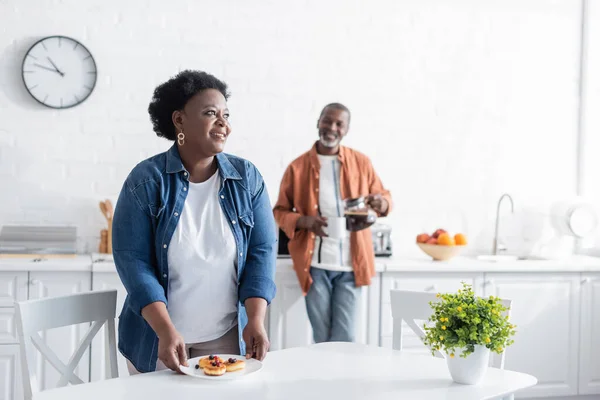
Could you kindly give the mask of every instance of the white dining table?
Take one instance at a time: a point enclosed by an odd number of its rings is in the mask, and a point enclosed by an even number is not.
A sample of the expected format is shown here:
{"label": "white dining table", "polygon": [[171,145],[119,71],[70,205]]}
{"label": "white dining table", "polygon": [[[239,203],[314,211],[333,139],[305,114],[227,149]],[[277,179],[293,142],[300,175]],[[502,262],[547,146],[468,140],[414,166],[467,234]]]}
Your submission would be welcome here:
{"label": "white dining table", "polygon": [[334,342],[270,352],[267,356],[261,370],[237,380],[223,381],[212,381],[179,374],[169,370],[123,377],[44,391],[34,395],[34,400],[124,400],[139,399],[150,400],[207,398],[257,400],[307,400],[307,395],[317,398],[360,399],[372,398],[381,399],[417,399],[421,400],[438,399],[456,400],[509,398],[518,391],[537,384],[536,378],[527,374],[493,368],[489,368],[482,383],[473,386],[457,384],[452,381],[445,360],[431,356],[411,354],[378,347],[349,343],[338,343]]}

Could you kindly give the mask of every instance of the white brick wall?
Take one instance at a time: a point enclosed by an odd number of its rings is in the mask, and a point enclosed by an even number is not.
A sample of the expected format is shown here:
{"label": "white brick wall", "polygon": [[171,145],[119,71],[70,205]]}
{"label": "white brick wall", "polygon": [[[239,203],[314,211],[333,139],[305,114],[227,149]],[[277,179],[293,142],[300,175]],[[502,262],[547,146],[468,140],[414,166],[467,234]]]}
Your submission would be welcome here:
{"label": "white brick wall", "polygon": [[[95,250],[98,233],[104,224],[97,203],[106,197],[115,200],[126,174],[141,159],[166,149],[171,144],[153,135],[146,110],[154,87],[183,68],[203,69],[225,80],[230,85],[233,132],[226,151],[251,159],[263,173],[274,201],[284,167],[316,139],[316,120],[321,106],[330,101],[344,102],[353,112],[352,126],[346,143],[368,154],[395,198],[396,208],[389,220],[395,228],[396,253],[414,252],[413,235],[440,226],[466,231],[480,246],[489,247],[495,203],[503,191],[513,194],[517,207],[537,206],[575,192],[577,98],[580,2],[569,0],[305,0],[301,1],[245,0],[212,2],[193,0],[151,1],[77,0],[2,0],[0,10],[0,223],[65,223],[77,225],[82,236],[82,250]],[[82,40],[95,57],[100,76],[93,95],[83,105],[63,111],[46,110],[27,95],[20,79],[20,66],[25,52],[37,38],[58,33]]]}

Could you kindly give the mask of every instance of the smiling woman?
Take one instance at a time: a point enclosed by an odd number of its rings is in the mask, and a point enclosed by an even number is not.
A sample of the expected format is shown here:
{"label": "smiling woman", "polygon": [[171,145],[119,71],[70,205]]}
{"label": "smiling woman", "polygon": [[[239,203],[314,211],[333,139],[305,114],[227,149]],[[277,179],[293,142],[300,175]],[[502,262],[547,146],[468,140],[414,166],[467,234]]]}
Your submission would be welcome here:
{"label": "smiling woman", "polygon": [[119,349],[130,362],[130,372],[147,372],[163,368],[178,370],[180,365],[187,365],[187,358],[211,354],[239,354],[263,360],[269,347],[264,321],[267,305],[275,295],[274,275],[277,243],[274,220],[266,188],[258,170],[247,160],[223,153],[226,142],[231,132],[227,102],[228,94],[226,84],[210,74],[198,71],[184,71],[157,87],[148,109],[156,135],[176,142],[169,150],[143,161],[133,169],[122,188],[116,208],[113,223],[113,253],[116,266],[128,294],[120,319],[119,331]]}

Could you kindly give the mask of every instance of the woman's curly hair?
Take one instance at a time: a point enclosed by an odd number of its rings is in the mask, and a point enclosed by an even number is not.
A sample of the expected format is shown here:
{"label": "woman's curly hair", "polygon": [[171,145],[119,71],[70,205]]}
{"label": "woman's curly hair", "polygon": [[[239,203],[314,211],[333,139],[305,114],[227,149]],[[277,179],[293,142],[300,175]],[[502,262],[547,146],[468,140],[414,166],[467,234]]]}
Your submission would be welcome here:
{"label": "woman's curly hair", "polygon": [[184,70],[166,82],[158,86],[154,91],[153,96],[148,108],[153,129],[159,137],[163,137],[172,141],[176,140],[176,135],[175,128],[172,121],[172,115],[174,111],[183,109],[185,105],[193,96],[202,91],[208,89],[215,89],[221,92],[227,101],[229,97],[228,88],[226,84],[212,75],[201,71]]}

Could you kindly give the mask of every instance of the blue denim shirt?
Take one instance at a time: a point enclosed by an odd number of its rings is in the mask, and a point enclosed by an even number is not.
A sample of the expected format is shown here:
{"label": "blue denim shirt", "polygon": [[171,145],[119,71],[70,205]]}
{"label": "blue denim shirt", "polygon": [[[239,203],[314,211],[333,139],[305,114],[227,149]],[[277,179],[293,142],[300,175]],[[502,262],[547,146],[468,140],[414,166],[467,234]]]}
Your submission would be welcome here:
{"label": "blue denim shirt", "polygon": [[[128,293],[119,320],[119,351],[141,372],[155,371],[159,338],[141,315],[141,310],[150,303],[161,301],[167,304],[169,272],[167,253],[171,238],[175,230],[187,196],[189,174],[184,167],[175,144],[169,150],[141,162],[131,171],[122,188],[115,210],[113,222],[113,256],[119,276]],[[236,242],[238,258],[238,328],[241,354],[245,354],[245,345],[242,338],[242,331],[248,322],[244,306],[245,299],[255,297],[263,298],[270,304],[276,291],[274,280],[277,245],[276,227],[266,187],[262,177],[254,165],[248,161],[231,155],[220,153],[216,157],[222,182],[219,198],[222,209],[229,222]],[[199,304],[198,307],[210,307],[210,304]]]}

